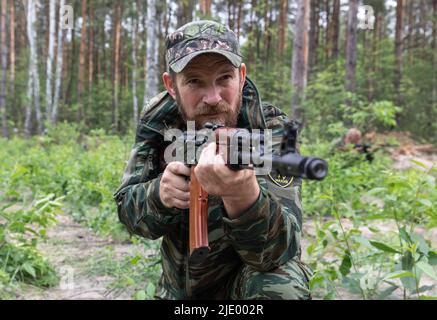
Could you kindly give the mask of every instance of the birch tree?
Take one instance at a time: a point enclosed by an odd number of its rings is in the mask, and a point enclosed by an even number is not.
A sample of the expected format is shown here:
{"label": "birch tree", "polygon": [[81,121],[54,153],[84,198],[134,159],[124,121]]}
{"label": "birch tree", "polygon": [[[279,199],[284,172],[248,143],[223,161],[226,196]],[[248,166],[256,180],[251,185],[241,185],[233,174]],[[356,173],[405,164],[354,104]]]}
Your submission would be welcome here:
{"label": "birch tree", "polygon": [[27,33],[29,44],[30,54],[28,72],[28,93],[27,97],[29,100],[26,110],[25,131],[26,136],[30,137],[31,114],[32,106],[33,104],[35,108],[37,127],[37,132],[42,135],[43,127],[40,105],[40,88],[38,66],[37,64],[38,58],[36,43],[36,28],[35,30],[36,15],[35,0],[27,0]]}
{"label": "birch tree", "polygon": [[54,53],[55,27],[55,8],[56,10],[55,0],[50,0],[49,7],[49,39],[47,60],[46,81],[46,119],[50,119],[52,111],[52,69],[54,57]]}
{"label": "birch tree", "polygon": [[294,33],[293,55],[292,60],[292,76],[291,74],[293,91],[291,110],[292,109],[292,117],[297,120],[302,121],[303,115],[302,104],[304,97],[304,91],[307,83],[308,61],[308,30],[309,22],[310,0],[299,0],[296,22]]}
{"label": "birch tree", "polygon": [[147,47],[146,51],[147,61],[147,71],[144,94],[143,105],[147,105],[145,104],[158,93],[159,66],[158,51],[159,44],[158,31],[158,24],[156,21],[157,17],[156,6],[156,0],[148,0],[147,19]]}
{"label": "birch tree", "polygon": [[58,115],[58,107],[59,99],[61,88],[61,83],[63,59],[63,27],[62,16],[64,12],[64,8],[65,0],[60,0],[59,15],[58,27],[57,44],[57,58],[56,65],[55,86],[52,113],[50,119],[51,124],[54,125],[56,124]]}

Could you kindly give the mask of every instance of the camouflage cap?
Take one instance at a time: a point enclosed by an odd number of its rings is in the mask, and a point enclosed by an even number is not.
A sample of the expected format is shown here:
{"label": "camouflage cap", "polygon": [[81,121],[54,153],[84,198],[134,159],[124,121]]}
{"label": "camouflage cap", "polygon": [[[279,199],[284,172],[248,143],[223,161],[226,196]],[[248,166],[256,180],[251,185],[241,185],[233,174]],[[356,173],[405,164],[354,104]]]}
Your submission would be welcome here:
{"label": "camouflage cap", "polygon": [[233,31],[221,24],[213,21],[204,20],[187,23],[171,34],[166,37],[166,55],[167,67],[177,73],[181,72],[192,59],[201,54],[208,53],[216,53],[225,56],[235,67],[239,67],[242,62],[242,57],[237,37]]}

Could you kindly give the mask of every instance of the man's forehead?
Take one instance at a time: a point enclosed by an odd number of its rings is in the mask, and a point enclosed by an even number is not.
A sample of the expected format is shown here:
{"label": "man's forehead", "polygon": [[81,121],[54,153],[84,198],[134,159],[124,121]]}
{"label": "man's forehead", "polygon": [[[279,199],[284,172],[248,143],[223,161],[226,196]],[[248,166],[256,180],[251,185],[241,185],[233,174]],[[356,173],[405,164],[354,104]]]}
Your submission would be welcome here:
{"label": "man's forehead", "polygon": [[223,71],[224,70],[234,70],[235,68],[231,62],[225,57],[219,54],[202,54],[192,60],[184,69],[181,73],[186,74],[195,72],[200,71],[207,71],[209,72],[217,70]]}

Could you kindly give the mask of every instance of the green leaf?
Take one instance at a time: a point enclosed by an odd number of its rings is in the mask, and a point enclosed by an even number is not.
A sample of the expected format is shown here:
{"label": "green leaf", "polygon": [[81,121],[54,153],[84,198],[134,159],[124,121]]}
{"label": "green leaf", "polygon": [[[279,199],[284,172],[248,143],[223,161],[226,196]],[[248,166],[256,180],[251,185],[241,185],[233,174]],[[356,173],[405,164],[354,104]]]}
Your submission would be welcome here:
{"label": "green leaf", "polygon": [[399,251],[383,243],[375,241],[370,241],[371,245],[375,247],[380,250],[387,252],[396,253],[400,253]]}
{"label": "green leaf", "polygon": [[433,289],[437,286],[434,284],[430,285],[425,285],[420,287],[418,291],[418,293],[420,293],[428,291]]}
{"label": "green leaf", "polygon": [[131,259],[130,263],[132,264],[130,265],[136,265],[141,258],[140,256],[136,256],[132,259]]}
{"label": "green leaf", "polygon": [[378,193],[385,192],[387,189],[383,187],[378,187],[373,189],[372,189],[367,192],[368,195],[372,195]]}
{"label": "green leaf", "polygon": [[409,231],[406,231],[405,227],[401,227],[399,230],[399,234],[401,238],[405,241],[410,244],[413,243],[413,242],[409,233],[407,232]]}
{"label": "green leaf", "polygon": [[424,205],[428,207],[432,207],[432,202],[430,200],[426,199],[418,199],[418,203],[419,202]]}
{"label": "green leaf", "polygon": [[337,297],[336,296],[334,291],[332,291],[330,292],[323,297],[323,300],[333,300]]}
{"label": "green leaf", "polygon": [[362,245],[367,247],[371,247],[371,245],[368,239],[365,238],[361,236],[355,236],[354,239],[356,242]]}
{"label": "green leaf", "polygon": [[36,278],[36,272],[33,266],[27,263],[25,263],[22,265],[22,269],[23,269],[34,278]]}
{"label": "green leaf", "polygon": [[429,296],[421,295],[420,298],[420,300],[437,300],[437,296]]}
{"label": "green leaf", "polygon": [[396,286],[390,286],[378,294],[376,298],[378,300],[383,300],[392,294],[398,287]]}
{"label": "green leaf", "polygon": [[411,271],[413,269],[414,261],[413,257],[410,251],[405,251],[401,259],[402,265],[402,269],[405,270],[409,270]]}
{"label": "green leaf", "polygon": [[403,270],[398,270],[400,271],[395,271],[388,274],[383,278],[386,279],[391,279],[407,277],[414,277],[414,275],[412,272]]}
{"label": "green leaf", "polygon": [[427,166],[423,163],[415,159],[410,159],[410,163],[411,162],[425,169],[427,169]]}
{"label": "green leaf", "polygon": [[428,254],[428,263],[433,266],[437,265],[437,255],[434,251],[430,251]]}
{"label": "green leaf", "polygon": [[146,300],[146,292],[143,290],[139,290],[141,291],[137,291],[134,296],[134,300]]}
{"label": "green leaf", "polygon": [[423,237],[424,236],[414,233],[412,235],[411,233],[411,238],[414,242],[418,244],[418,251],[424,255],[427,257],[430,249],[426,241]]}
{"label": "green leaf", "polygon": [[376,233],[380,232],[380,231],[377,227],[371,226],[368,227],[368,228],[371,232]]}
{"label": "green leaf", "polygon": [[437,276],[432,266],[429,264],[423,261],[420,261],[416,263],[416,267],[420,269],[425,273],[434,279],[437,280]]}
{"label": "green leaf", "polygon": [[344,276],[345,276],[350,273],[350,270],[352,265],[350,257],[350,255],[347,251],[346,253],[343,257],[341,264],[339,268],[340,273]]}
{"label": "green leaf", "polygon": [[147,286],[146,292],[147,290],[147,296],[151,298],[153,298],[156,290],[154,289],[156,289],[154,284],[150,282],[149,282]]}

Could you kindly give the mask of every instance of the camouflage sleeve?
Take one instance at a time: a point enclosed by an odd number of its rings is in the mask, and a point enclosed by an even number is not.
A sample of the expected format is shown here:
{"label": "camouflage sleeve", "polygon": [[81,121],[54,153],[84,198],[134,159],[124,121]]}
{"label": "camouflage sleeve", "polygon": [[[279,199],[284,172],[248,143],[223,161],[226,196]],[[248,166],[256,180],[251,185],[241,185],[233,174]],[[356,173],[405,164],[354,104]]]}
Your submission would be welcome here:
{"label": "camouflage sleeve", "polygon": [[[258,200],[244,213],[236,219],[230,219],[224,216],[224,224],[225,232],[231,240],[235,249],[244,261],[258,271],[267,271],[277,267],[295,256],[300,256],[300,244],[302,221],[301,190],[301,180],[295,178],[288,185],[282,186],[276,185],[269,176],[257,176],[261,191]],[[283,124],[287,119],[285,115],[277,109],[271,106],[265,109],[264,114],[266,119],[267,127],[273,130],[273,150],[279,150],[283,129]]]}
{"label": "camouflage sleeve", "polygon": [[162,141],[162,137],[146,127],[143,121],[140,122],[137,128],[136,140],[128,161],[123,177],[121,185],[115,193],[114,198],[117,204],[118,214],[120,221],[126,226],[130,233],[136,234],[147,238],[154,239],[158,238],[167,233],[179,223],[181,218],[181,210],[177,209],[169,209],[162,204],[159,194],[159,189],[162,173],[159,172],[159,156],[158,147]]}

